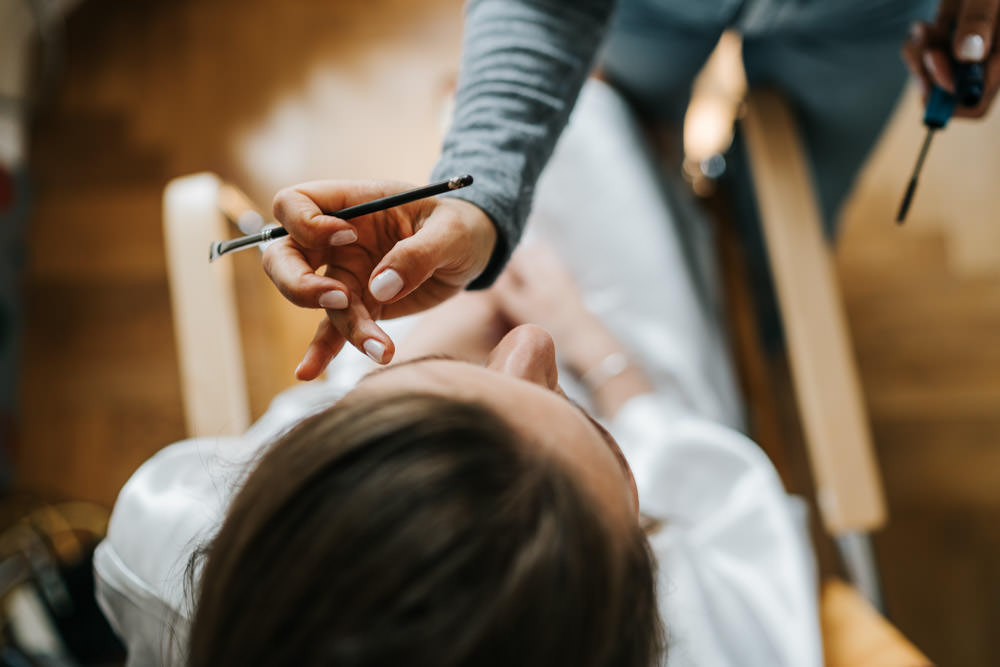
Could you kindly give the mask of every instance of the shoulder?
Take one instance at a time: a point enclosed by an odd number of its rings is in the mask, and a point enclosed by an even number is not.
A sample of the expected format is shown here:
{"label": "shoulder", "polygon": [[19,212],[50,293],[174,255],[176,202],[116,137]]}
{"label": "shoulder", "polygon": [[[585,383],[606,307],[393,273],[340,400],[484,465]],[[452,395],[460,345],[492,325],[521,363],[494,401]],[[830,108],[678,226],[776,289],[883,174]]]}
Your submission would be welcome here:
{"label": "shoulder", "polygon": [[114,506],[107,534],[95,559],[95,569],[102,582],[134,601],[156,600],[175,612],[183,614],[185,597],[184,574],[191,555],[211,538],[221,521],[232,497],[257,453],[239,437],[191,439],[167,446],[140,467],[123,487]]}

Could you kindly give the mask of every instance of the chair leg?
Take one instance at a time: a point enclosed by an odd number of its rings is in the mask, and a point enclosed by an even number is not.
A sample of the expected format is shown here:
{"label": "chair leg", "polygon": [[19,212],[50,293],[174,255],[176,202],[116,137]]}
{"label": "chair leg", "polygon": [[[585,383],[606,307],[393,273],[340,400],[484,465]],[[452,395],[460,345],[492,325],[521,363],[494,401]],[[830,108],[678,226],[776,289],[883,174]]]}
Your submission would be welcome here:
{"label": "chair leg", "polygon": [[846,532],[835,537],[835,541],[848,576],[851,582],[879,612],[885,615],[885,609],[878,568],[871,542],[870,532]]}

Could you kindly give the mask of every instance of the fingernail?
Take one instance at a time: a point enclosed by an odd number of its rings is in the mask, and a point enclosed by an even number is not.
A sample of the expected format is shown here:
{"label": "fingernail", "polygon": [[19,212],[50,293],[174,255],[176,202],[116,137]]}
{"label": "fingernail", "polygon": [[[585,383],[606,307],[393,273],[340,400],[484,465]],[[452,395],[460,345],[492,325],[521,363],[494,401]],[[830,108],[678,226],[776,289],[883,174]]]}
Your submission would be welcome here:
{"label": "fingernail", "polygon": [[378,363],[382,363],[382,359],[385,352],[385,345],[376,339],[369,339],[364,342],[363,347],[366,354],[373,360]]}
{"label": "fingernail", "polygon": [[357,233],[353,230],[348,229],[335,232],[330,238],[330,245],[335,246],[340,246],[354,243],[358,238]]}
{"label": "fingernail", "polygon": [[371,282],[370,290],[373,296],[379,301],[386,301],[393,298],[399,293],[403,286],[403,281],[400,275],[394,269],[387,269],[375,277]]}
{"label": "fingernail", "polygon": [[304,359],[296,368],[293,374],[297,377],[300,373],[301,369],[305,363]]}
{"label": "fingernail", "polygon": [[929,52],[925,52],[922,57],[923,64],[926,69],[932,72],[935,70],[935,63],[931,53]]}
{"label": "fingernail", "polygon": [[343,309],[347,307],[349,302],[347,295],[341,291],[336,290],[332,290],[322,294],[319,298],[318,302],[321,307],[329,309]]}
{"label": "fingernail", "polygon": [[972,34],[965,37],[962,41],[959,47],[958,54],[960,58],[966,61],[975,62],[982,61],[985,57],[985,41],[980,35]]}

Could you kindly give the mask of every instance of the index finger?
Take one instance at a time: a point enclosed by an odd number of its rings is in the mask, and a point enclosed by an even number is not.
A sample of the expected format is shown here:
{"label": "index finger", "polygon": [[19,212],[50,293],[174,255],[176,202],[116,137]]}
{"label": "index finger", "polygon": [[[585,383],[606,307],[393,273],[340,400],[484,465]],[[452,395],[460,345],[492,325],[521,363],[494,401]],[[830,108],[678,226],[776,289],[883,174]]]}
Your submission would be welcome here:
{"label": "index finger", "polygon": [[293,242],[286,238],[273,243],[262,253],[262,264],[265,272],[282,295],[296,306],[308,308],[342,308],[347,306],[349,299],[349,289],[342,281],[317,273],[302,252]]}
{"label": "index finger", "polygon": [[275,218],[289,233],[292,238],[304,247],[315,248],[344,245],[355,242],[358,238],[356,229],[344,220],[326,214],[308,194],[299,190],[298,186],[291,188],[285,188],[276,194],[273,203],[273,211]]}
{"label": "index finger", "polygon": [[354,299],[346,310],[328,310],[327,315],[331,323],[343,338],[361,352],[379,364],[386,364],[393,358],[395,351],[394,341],[376,323],[368,309],[360,299]]}
{"label": "index finger", "polygon": [[275,196],[273,203],[273,215],[289,232],[294,239],[305,246],[315,248],[327,245],[343,245],[344,243],[332,242],[335,233],[347,230],[355,231],[355,237],[350,242],[356,241],[356,228],[331,214],[348,207],[400,192],[408,188],[408,184],[392,181],[367,181],[327,180],[308,182],[281,190]]}

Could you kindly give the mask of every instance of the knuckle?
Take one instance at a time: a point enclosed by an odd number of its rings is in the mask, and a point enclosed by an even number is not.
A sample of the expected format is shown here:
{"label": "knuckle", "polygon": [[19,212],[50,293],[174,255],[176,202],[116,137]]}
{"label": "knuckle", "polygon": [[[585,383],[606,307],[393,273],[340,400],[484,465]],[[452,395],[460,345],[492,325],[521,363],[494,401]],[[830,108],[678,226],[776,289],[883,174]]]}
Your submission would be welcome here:
{"label": "knuckle", "polygon": [[265,273],[274,281],[281,278],[286,265],[286,255],[284,255],[279,241],[270,245],[261,254],[261,265]]}
{"label": "knuckle", "polygon": [[269,277],[273,278],[275,260],[273,250],[268,247],[261,255],[261,264],[264,271]]}
{"label": "knuckle", "polygon": [[285,283],[277,282],[275,284],[278,290],[286,300],[298,307],[307,308],[314,308],[318,307],[314,300],[310,296],[307,292]]}
{"label": "knuckle", "polygon": [[335,330],[345,339],[355,343],[355,335],[358,329],[358,325],[357,318],[351,316],[347,313],[339,312],[328,313],[328,317]]}
{"label": "knuckle", "polygon": [[342,335],[353,344],[359,346],[363,344],[364,337],[362,333],[361,329],[357,320],[352,318],[346,318],[343,324]]}
{"label": "knuckle", "polygon": [[408,263],[412,269],[416,269],[422,272],[427,270],[429,264],[433,263],[435,251],[432,246],[428,244],[413,243],[407,249]]}
{"label": "knuckle", "polygon": [[275,195],[272,201],[272,212],[275,218],[279,220],[285,220],[287,205],[293,194],[293,189],[286,187],[278,191]]}

